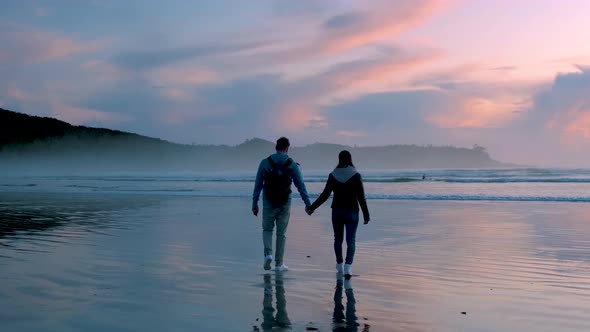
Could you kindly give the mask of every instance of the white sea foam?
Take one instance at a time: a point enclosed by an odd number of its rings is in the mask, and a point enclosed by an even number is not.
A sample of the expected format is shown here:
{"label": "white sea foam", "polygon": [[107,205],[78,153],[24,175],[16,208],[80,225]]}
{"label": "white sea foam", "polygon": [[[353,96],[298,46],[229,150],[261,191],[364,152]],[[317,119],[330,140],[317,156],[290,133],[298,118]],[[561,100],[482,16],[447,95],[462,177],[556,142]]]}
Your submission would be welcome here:
{"label": "white sea foam", "polygon": [[[567,202],[590,202],[590,169],[549,169],[523,168],[521,169],[439,170],[398,170],[366,171],[362,172],[367,198],[385,200],[441,200],[464,201],[544,201]],[[143,193],[174,195],[189,195],[203,197],[238,197],[249,198],[252,193],[254,172],[233,173],[183,174],[142,173],[138,174],[108,174],[49,176],[24,176],[0,177],[0,191],[9,192],[70,192]],[[309,195],[315,198],[322,190],[329,171],[303,171]]]}

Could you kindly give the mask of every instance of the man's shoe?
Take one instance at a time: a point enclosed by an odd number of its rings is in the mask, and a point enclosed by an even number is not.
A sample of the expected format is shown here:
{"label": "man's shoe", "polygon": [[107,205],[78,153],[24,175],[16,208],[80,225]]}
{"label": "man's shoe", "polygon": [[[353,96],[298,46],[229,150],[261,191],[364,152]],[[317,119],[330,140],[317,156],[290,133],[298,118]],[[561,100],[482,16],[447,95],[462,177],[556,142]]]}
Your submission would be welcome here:
{"label": "man's shoe", "polygon": [[351,268],[351,264],[345,264],[344,267],[344,272],[345,276],[351,276],[352,274]]}
{"label": "man's shoe", "polygon": [[279,266],[277,266],[275,267],[275,271],[281,272],[288,271],[288,269],[289,269],[287,265],[283,264]]}
{"label": "man's shoe", "polygon": [[266,255],[264,259],[264,270],[270,270],[271,268],[271,263],[273,258],[272,255],[268,254],[270,255]]}
{"label": "man's shoe", "polygon": [[336,265],[336,269],[338,273],[343,273],[343,263],[337,263]]}

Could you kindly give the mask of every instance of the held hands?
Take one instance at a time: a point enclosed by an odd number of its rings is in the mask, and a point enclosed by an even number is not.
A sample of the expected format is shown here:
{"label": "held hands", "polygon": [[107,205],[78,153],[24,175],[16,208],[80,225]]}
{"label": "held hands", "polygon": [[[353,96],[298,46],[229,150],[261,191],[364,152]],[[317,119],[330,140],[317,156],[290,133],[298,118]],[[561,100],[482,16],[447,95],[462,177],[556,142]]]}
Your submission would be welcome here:
{"label": "held hands", "polygon": [[[312,215],[314,211],[311,208],[307,207],[306,206],[305,211],[310,217]],[[369,223],[370,219],[368,216],[364,216],[364,223],[365,225]],[[257,212],[258,212],[257,209],[255,214],[255,216]],[[253,210],[254,212],[254,209]]]}

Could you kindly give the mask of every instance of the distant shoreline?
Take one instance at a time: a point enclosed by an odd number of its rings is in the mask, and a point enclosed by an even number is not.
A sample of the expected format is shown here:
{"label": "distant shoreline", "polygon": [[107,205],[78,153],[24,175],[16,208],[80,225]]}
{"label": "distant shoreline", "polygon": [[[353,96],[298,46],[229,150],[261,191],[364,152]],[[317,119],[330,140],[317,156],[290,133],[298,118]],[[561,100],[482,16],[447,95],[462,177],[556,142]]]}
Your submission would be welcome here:
{"label": "distant shoreline", "polygon": [[[192,145],[172,143],[164,140],[121,131],[72,125],[56,119],[37,117],[0,109],[0,169],[18,168],[24,171],[31,170],[70,169],[74,171],[181,171],[186,170],[203,171],[256,169],[260,160],[274,152],[274,143],[260,138],[249,139],[237,146],[219,145]],[[514,164],[495,161],[484,148],[476,144],[471,148],[448,146],[416,145],[397,145],[352,147],[338,144],[316,143],[304,146],[293,146],[288,154],[307,169],[330,169],[334,167],[338,152],[344,149],[351,151],[355,162],[361,169],[375,169],[492,168],[519,167]]]}

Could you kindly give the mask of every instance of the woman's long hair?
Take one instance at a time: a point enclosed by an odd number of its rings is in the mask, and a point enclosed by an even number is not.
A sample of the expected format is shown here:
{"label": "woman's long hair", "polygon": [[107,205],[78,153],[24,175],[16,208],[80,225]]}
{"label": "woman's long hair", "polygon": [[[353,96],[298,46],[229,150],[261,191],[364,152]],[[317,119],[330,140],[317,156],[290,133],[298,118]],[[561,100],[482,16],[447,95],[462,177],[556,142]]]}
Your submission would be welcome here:
{"label": "woman's long hair", "polygon": [[352,157],[349,151],[345,150],[344,150],[340,152],[338,156],[339,161],[337,167],[338,168],[354,167],[352,160]]}

